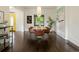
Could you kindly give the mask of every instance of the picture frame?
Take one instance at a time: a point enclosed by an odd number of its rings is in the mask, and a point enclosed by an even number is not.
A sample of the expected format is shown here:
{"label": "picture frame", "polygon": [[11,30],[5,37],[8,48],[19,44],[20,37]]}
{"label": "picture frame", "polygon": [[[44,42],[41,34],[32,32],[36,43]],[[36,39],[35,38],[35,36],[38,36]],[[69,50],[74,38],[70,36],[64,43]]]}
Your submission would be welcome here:
{"label": "picture frame", "polygon": [[4,12],[2,11],[0,11],[0,23],[3,23],[4,21]]}
{"label": "picture frame", "polygon": [[27,16],[27,24],[31,24],[32,22],[32,16]]}
{"label": "picture frame", "polygon": [[44,15],[41,15],[38,20],[38,16],[36,15],[34,15],[34,26],[39,26],[39,24],[42,26],[44,26]]}

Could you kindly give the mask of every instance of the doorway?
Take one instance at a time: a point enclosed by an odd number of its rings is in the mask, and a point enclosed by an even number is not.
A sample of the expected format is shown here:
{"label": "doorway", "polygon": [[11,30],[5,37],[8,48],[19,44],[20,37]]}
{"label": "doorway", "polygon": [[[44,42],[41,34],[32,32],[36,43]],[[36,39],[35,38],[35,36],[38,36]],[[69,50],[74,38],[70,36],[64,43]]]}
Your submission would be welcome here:
{"label": "doorway", "polygon": [[[13,26],[13,32],[16,32],[16,14],[14,13],[10,13],[10,20],[9,25],[12,26]],[[8,30],[11,31],[11,28]]]}

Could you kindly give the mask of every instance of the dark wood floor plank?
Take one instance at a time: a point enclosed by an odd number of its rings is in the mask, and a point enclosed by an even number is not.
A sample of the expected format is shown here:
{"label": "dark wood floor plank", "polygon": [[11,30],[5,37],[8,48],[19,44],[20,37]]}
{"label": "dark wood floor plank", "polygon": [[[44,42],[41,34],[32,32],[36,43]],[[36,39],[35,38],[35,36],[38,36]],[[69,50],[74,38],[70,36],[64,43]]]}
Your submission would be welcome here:
{"label": "dark wood floor plank", "polygon": [[30,32],[15,32],[14,37],[14,42],[13,47],[9,48],[8,47],[5,51],[4,49],[4,52],[75,52],[79,50],[76,50],[67,44],[65,40],[59,36],[54,32],[48,34],[48,38],[47,41],[41,41],[39,44],[36,40],[32,40],[32,38],[29,33]]}

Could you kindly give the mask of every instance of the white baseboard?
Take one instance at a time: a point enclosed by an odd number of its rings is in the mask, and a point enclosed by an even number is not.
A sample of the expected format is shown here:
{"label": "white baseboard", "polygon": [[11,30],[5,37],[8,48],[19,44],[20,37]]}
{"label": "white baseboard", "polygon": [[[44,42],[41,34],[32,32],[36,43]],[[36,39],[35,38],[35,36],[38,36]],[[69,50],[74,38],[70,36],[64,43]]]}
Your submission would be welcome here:
{"label": "white baseboard", "polygon": [[63,32],[59,31],[55,33],[57,33],[57,35],[58,35],[65,39],[65,34]]}

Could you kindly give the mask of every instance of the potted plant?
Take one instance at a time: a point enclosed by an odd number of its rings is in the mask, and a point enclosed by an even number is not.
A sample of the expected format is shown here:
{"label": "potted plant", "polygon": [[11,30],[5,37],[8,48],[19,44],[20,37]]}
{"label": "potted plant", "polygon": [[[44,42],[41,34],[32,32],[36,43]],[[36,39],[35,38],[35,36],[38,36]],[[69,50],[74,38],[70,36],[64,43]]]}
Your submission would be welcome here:
{"label": "potted plant", "polygon": [[49,18],[48,22],[47,20],[49,29],[53,28],[52,27],[53,24],[54,26],[55,22],[49,15],[48,20]]}

